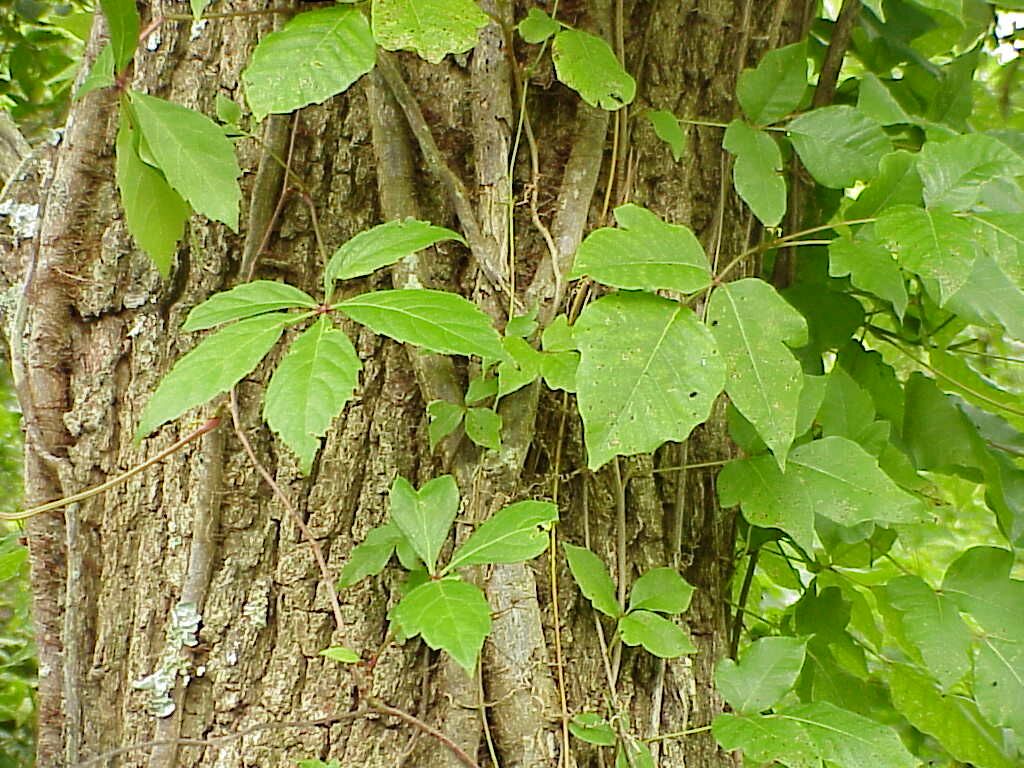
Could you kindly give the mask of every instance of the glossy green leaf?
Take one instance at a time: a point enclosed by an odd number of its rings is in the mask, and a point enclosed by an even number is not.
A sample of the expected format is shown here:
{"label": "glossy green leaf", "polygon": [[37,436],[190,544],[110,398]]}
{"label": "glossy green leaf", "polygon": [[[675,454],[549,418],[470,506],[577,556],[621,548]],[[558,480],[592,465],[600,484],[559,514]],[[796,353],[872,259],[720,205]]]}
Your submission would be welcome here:
{"label": "glossy green leaf", "polygon": [[556,75],[561,82],[579,93],[584,101],[594,107],[614,111],[632,102],[636,93],[636,82],[622,67],[609,44],[603,39],[585,31],[573,29],[563,29],[555,35],[552,52]]}
{"label": "glossy green leaf", "polygon": [[617,739],[615,732],[607,721],[595,713],[582,713],[573,717],[569,724],[569,730],[577,738],[587,743],[603,746],[615,746]]}
{"label": "glossy green leaf", "polygon": [[357,583],[367,576],[379,574],[386,566],[400,541],[404,540],[403,534],[391,521],[369,531],[364,541],[353,548],[339,578],[339,587],[348,587]]}
{"label": "glossy green leaf", "polygon": [[790,768],[820,768],[821,760],[816,747],[799,722],[776,715],[761,716],[755,715],[747,716],[732,714],[717,715],[712,724],[712,731],[719,744],[727,751],[741,750],[747,761],[755,765],[770,764],[776,761]]}
{"label": "glossy green leaf", "polygon": [[430,421],[428,430],[430,446],[432,452],[442,440],[456,430],[464,417],[465,411],[464,406],[441,400],[430,402],[427,409]]}
{"label": "glossy green leaf", "polygon": [[600,228],[590,233],[578,248],[570,278],[589,276],[602,283],[624,289],[671,290],[692,294],[707,287],[711,281],[710,267],[704,249],[691,230],[684,226],[667,224],[649,210],[633,204],[617,207],[614,212],[618,228]]}
{"label": "glossy green leaf", "polygon": [[417,555],[425,564],[428,572],[433,575],[438,554],[447,539],[459,508],[459,489],[452,475],[442,475],[424,484],[418,491],[403,477],[397,476],[392,485],[389,496],[391,521],[403,534]]}
{"label": "glossy green leaf", "polygon": [[741,121],[735,119],[727,128],[723,141],[723,147],[737,157],[733,169],[733,178],[736,191],[762,223],[768,227],[776,227],[781,221],[787,208],[787,188],[785,180],[781,174],[783,163],[781,152],[778,145],[766,132],[756,129]]}
{"label": "glossy green leaf", "polygon": [[393,264],[423,249],[445,240],[455,240],[465,244],[464,240],[458,233],[446,228],[434,226],[427,222],[407,218],[403,221],[391,221],[361,232],[341,246],[333,255],[327,264],[324,279],[326,293],[330,291],[335,280],[345,280],[370,274],[376,270]]}
{"label": "glossy green leaf", "polygon": [[767,52],[755,69],[745,69],[739,77],[737,84],[737,97],[742,108],[751,122],[757,125],[769,125],[798,110],[808,88],[808,67],[806,43],[802,42]]}
{"label": "glossy green leaf", "polygon": [[595,609],[612,618],[618,618],[621,612],[616,595],[615,586],[604,563],[592,552],[586,548],[564,543],[563,546],[571,573],[584,596],[589,600]]}
{"label": "glossy green leaf", "polygon": [[261,120],[269,113],[287,114],[309,104],[317,104],[348,89],[350,85],[372,69],[375,63],[375,45],[365,16],[356,8],[334,5],[298,14],[281,29],[264,37],[254,49],[250,62],[242,75],[247,100],[256,120]]}
{"label": "glossy green leaf", "polygon": [[861,230],[855,238],[844,234],[829,245],[829,272],[834,277],[848,276],[855,287],[873,294],[892,304],[897,316],[902,319],[906,311],[908,299],[904,276],[890,251],[875,237]]}
{"label": "glossy green leaf", "polygon": [[74,100],[79,100],[92,91],[110,87],[116,84],[114,68],[115,70],[114,50],[109,42],[103,46],[93,63],[88,74],[75,93]]}
{"label": "glossy green leaf", "polygon": [[283,331],[285,318],[278,314],[269,314],[245,319],[224,328],[206,338],[195,348],[176,362],[171,370],[163,379],[143,410],[135,437],[139,441],[161,425],[178,417],[187,411],[230,389],[257,366],[278,340]]}
{"label": "glossy green leaf", "polygon": [[140,19],[135,0],[100,0],[100,6],[106,19],[110,40],[110,44],[114,57],[114,69],[118,73],[124,70],[132,61],[137,47],[140,30]]}
{"label": "glossy green leaf", "polygon": [[231,142],[214,122],[203,114],[176,104],[136,92],[130,92],[131,103],[139,124],[139,129],[157,164],[169,183],[197,212],[227,225],[235,232],[238,227],[238,211],[241,195],[238,180],[241,174]]}
{"label": "glossy green leaf", "polygon": [[533,559],[546,550],[549,542],[548,531],[552,523],[558,520],[558,510],[554,503],[528,500],[515,503],[505,507],[480,525],[454,554],[445,572],[467,565],[499,563],[515,563]]}
{"label": "glossy green leaf", "polygon": [[331,646],[321,651],[320,655],[337,662],[345,664],[354,664],[361,662],[361,656],[355,651],[349,648],[341,646]]}
{"label": "glossy green leaf", "polygon": [[322,316],[314,324],[295,340],[277,367],[267,387],[263,411],[264,418],[270,427],[297,456],[303,474],[308,474],[320,445],[320,440],[354,394],[362,364],[347,335],[333,326],[327,317]]}
{"label": "glossy green leaf", "polygon": [[160,172],[141,160],[137,150],[137,136],[130,124],[127,114],[123,110],[116,141],[116,180],[128,230],[139,246],[147,254],[164,278],[169,275],[178,243],[182,239],[191,209],[171,187]]}
{"label": "glossy green leaf", "polygon": [[684,155],[686,146],[686,135],[681,124],[674,114],[666,110],[645,110],[642,115],[650,122],[657,137],[667,144],[671,150],[674,161],[678,163]]}
{"label": "glossy green leaf", "polygon": [[468,51],[476,45],[478,31],[489,23],[489,19],[472,0],[373,0],[372,9],[373,37],[380,46],[388,50],[412,50],[432,64],[440,63],[446,55]]}
{"label": "glossy green leaf", "polygon": [[835,188],[851,187],[858,181],[868,181],[875,177],[882,157],[892,150],[890,141],[882,129],[874,122],[851,106],[830,106],[813,110],[791,121],[787,126],[791,142],[808,172],[823,186]]}
{"label": "glossy green leaf", "polygon": [[998,730],[985,722],[973,701],[962,696],[940,693],[926,677],[904,665],[893,664],[889,674],[889,684],[894,706],[919,730],[932,736],[958,761],[982,768],[1012,768],[1019,763],[1008,758],[1003,749],[1003,738]]}
{"label": "glossy green leaf", "polygon": [[1024,340],[1024,290],[1003,269],[990,255],[981,253],[976,258],[965,281],[945,303],[945,308],[982,325],[1000,325],[1017,340]]}
{"label": "glossy green leaf", "polygon": [[619,631],[623,643],[630,646],[640,645],[651,654],[660,658],[674,658],[696,652],[696,648],[686,631],[668,619],[656,613],[642,610],[636,610],[630,612],[619,620]]}
{"label": "glossy green leaf", "polygon": [[538,44],[546,40],[556,33],[561,29],[561,25],[541,9],[533,7],[529,9],[526,17],[519,22],[517,30],[524,41],[531,44]]}
{"label": "glossy green leaf", "polygon": [[628,610],[644,610],[676,615],[685,612],[689,606],[694,587],[685,581],[675,569],[663,567],[649,569],[635,581],[630,590]]}
{"label": "glossy green leaf", "polygon": [[498,450],[501,445],[501,436],[502,420],[500,415],[490,408],[478,407],[470,407],[465,413],[465,428],[466,434],[474,444],[492,450]]}
{"label": "glossy green leaf", "polygon": [[847,218],[851,220],[875,217],[883,210],[899,205],[911,205],[918,206],[922,203],[923,185],[917,170],[918,154],[901,150],[885,155],[880,161],[878,174],[847,209]]}
{"label": "glossy green leaf", "polygon": [[804,663],[806,640],[793,637],[764,637],[751,644],[742,655],[738,663],[727,658],[718,662],[715,674],[716,687],[733,709],[742,714],[754,714],[772,707],[793,687]]}
{"label": "glossy green leaf", "polygon": [[926,142],[920,153],[917,166],[924,185],[924,199],[929,208],[956,211],[969,209],[977,202],[983,186],[996,177],[1011,177],[1024,174],[1024,160],[997,138],[975,133],[958,136],[942,142],[932,141]]}
{"label": "glossy green leaf", "polygon": [[589,467],[596,470],[615,456],[650,452],[667,440],[683,441],[694,427],[706,420],[714,402],[725,383],[725,364],[717,349],[714,337],[689,309],[676,302],[648,294],[621,293],[601,298],[586,307],[574,327],[574,337],[581,353],[577,377],[579,408],[584,424]]}
{"label": "glossy green leaf", "polygon": [[796,423],[803,380],[801,366],[787,346],[797,347],[807,343],[807,325],[802,315],[781,297],[769,283],[758,279],[748,278],[719,286],[712,294],[708,308],[708,321],[727,369],[725,389],[733,404],[753,425],[773,453],[781,468],[785,465],[790,446],[796,436]]}
{"label": "glossy green leaf", "polygon": [[446,650],[467,673],[472,674],[484,641],[491,628],[490,608],[481,590],[474,585],[451,579],[444,579],[421,584],[404,596],[390,615],[408,638],[420,634],[426,644],[436,650]]}
{"label": "glossy green leaf", "polygon": [[378,333],[400,341],[423,347],[434,352],[478,356],[492,360],[506,358],[499,337],[490,320],[477,306],[460,296],[447,292],[422,289],[371,291],[343,301],[335,306],[356,321]]}
{"label": "glossy green leaf", "polygon": [[316,301],[303,291],[291,285],[274,281],[259,280],[239,285],[227,291],[217,293],[191,310],[181,329],[188,332],[206,329],[227,322],[270,312],[292,308],[316,309],[318,305]]}

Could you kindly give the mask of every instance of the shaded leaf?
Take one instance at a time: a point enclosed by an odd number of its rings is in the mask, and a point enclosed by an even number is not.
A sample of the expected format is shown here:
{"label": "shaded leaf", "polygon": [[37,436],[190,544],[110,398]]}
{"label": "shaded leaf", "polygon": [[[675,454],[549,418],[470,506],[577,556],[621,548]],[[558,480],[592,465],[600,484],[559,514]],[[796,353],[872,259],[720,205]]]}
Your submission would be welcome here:
{"label": "shaded leaf", "polygon": [[781,175],[783,160],[778,144],[765,132],[754,128],[739,120],[734,120],[727,129],[723,141],[723,147],[737,157],[733,169],[733,178],[736,191],[762,223],[768,227],[776,227],[781,221],[787,208],[787,188],[785,178]]}
{"label": "shaded leaf", "polygon": [[765,637],[756,641],[747,648],[738,662],[726,658],[718,662],[715,674],[716,686],[733,709],[742,714],[754,714],[774,706],[795,684],[804,662],[806,640],[793,637]]}
{"label": "shaded leaf", "polygon": [[498,450],[501,445],[501,433],[502,423],[501,416],[490,408],[472,407],[465,412],[465,428],[466,434],[474,444],[492,450]]}
{"label": "shaded leaf", "polygon": [[829,247],[829,273],[834,277],[848,276],[855,287],[871,293],[892,304],[897,316],[902,319],[906,310],[908,299],[904,278],[899,266],[888,249],[874,237],[861,230],[855,238],[845,234],[832,241]]}
{"label": "shaded leaf", "polygon": [[808,88],[807,71],[807,47],[805,41],[767,52],[755,69],[746,69],[741,73],[737,82],[737,97],[743,110],[751,121],[759,126],[776,122],[798,109]]}
{"label": "shaded leaf", "polygon": [[456,430],[465,415],[465,406],[441,400],[437,400],[430,403],[427,408],[430,421],[428,430],[430,447],[432,452],[442,440]]}
{"label": "shaded leaf", "polygon": [[630,646],[640,645],[650,653],[660,658],[675,658],[698,651],[686,631],[671,621],[658,614],[642,610],[634,610],[619,620],[619,630],[623,643]]}
{"label": "shaded leaf", "polygon": [[628,607],[631,611],[640,609],[674,615],[683,613],[689,606],[694,589],[675,569],[663,567],[649,569],[635,581],[630,590]]}
{"label": "shaded leaf", "polygon": [[799,723],[818,749],[820,755],[840,768],[862,768],[866,766],[885,766],[889,768],[914,768],[919,763],[907,750],[893,729],[862,716],[836,707],[826,702],[814,702],[786,711],[782,716]]}
{"label": "shaded leaf", "polygon": [[669,145],[675,162],[679,162],[683,157],[685,150],[686,135],[679,121],[674,114],[666,110],[645,110],[643,116],[650,122],[657,137]]}
{"label": "shaded leaf", "polygon": [[569,730],[577,738],[587,743],[603,746],[615,746],[617,739],[615,732],[607,721],[595,713],[582,713],[573,717],[569,724]]}
{"label": "shaded leaf", "polygon": [[790,122],[787,126],[791,142],[808,172],[824,187],[843,188],[852,186],[858,181],[868,181],[876,176],[880,160],[892,149],[889,139],[879,126],[853,107],[843,105],[823,107],[804,114]]}
{"label": "shaded leaf", "polygon": [[132,61],[137,47],[140,30],[140,19],[135,0],[100,0],[100,5],[107,22],[110,39],[110,45],[114,59],[114,69],[118,74],[125,69]]}
{"label": "shaded leaf", "polygon": [[885,209],[899,205],[911,205],[918,206],[922,203],[923,185],[917,170],[918,154],[900,150],[886,155],[880,161],[878,174],[847,209],[847,217],[852,220],[874,217]]}
{"label": "shaded leaf", "polygon": [[115,66],[114,51],[110,43],[106,43],[93,62],[88,74],[75,93],[74,99],[79,100],[92,91],[110,87],[116,84],[114,70]]}
{"label": "shaded leaf", "polygon": [[555,35],[552,53],[556,74],[560,81],[577,92],[586,103],[605,110],[614,111],[632,102],[636,92],[636,82],[622,67],[612,49],[604,39],[583,31],[574,29],[563,29]]}
{"label": "shaded leaf", "polygon": [[353,548],[339,578],[339,586],[344,588],[355,584],[367,576],[379,574],[386,566],[398,544],[404,537],[400,530],[392,523],[388,522],[369,531],[363,542]]}
{"label": "shaded leaf", "polygon": [[616,596],[615,586],[603,562],[590,550],[563,542],[567,561],[573,577],[583,594],[591,603],[595,609],[612,618],[618,618],[621,612]]}
{"label": "shaded leaf", "polygon": [[346,647],[340,646],[331,646],[321,651],[320,655],[337,662],[345,664],[354,664],[361,662],[361,656],[355,651]]}
{"label": "shaded leaf", "polygon": [[712,724],[712,731],[719,744],[727,751],[741,750],[747,760],[754,764],[770,763],[776,761],[792,768],[820,768],[821,761],[816,747],[799,722],[775,715],[761,716],[746,716],[731,714],[717,715]]}
{"label": "shaded leaf", "polygon": [[556,33],[561,29],[561,25],[540,8],[529,8],[527,16],[518,23],[517,30],[524,41],[531,44],[538,44],[546,40]]}
{"label": "shaded leaf", "polygon": [[258,280],[239,285],[227,291],[217,293],[191,310],[181,330],[189,332],[207,329],[220,324],[269,312],[297,307],[316,309],[318,305],[316,301],[303,291],[291,285],[274,281]]}
{"label": "shaded leaf", "polygon": [[490,608],[481,590],[473,585],[451,579],[445,579],[423,583],[405,595],[392,612],[392,620],[399,625],[407,638],[420,634],[428,646],[436,650],[443,649],[468,673],[472,674],[484,641],[491,628]]}

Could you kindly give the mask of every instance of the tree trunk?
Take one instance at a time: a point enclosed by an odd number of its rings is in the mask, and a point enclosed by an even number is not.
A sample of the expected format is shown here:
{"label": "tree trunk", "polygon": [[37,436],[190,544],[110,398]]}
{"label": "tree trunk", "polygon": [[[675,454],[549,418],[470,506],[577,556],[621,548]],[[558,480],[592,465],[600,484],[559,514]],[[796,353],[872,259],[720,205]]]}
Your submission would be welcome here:
{"label": "tree trunk", "polygon": [[[706,726],[722,706],[711,686],[714,662],[728,652],[734,533],[733,516],[717,508],[712,469],[653,471],[730,457],[722,407],[686,442],[588,474],[573,399],[533,386],[505,400],[503,449],[486,454],[458,436],[428,450],[426,404],[436,398],[461,399],[468,373],[463,362],[418,353],[354,325],[348,328],[364,366],[358,395],[336,422],[308,478],[263,427],[258,405],[271,360],[237,388],[242,424],[261,459],[314,534],[335,577],[365,533],[385,518],[387,490],[399,473],[418,485],[449,470],[459,480],[465,521],[481,520],[512,499],[557,497],[560,540],[588,544],[626,581],[654,565],[676,565],[698,589],[687,619],[700,653],[668,664],[628,647],[605,665],[592,609],[579,596],[561,556],[479,572],[496,616],[478,679],[416,641],[384,645],[397,571],[340,592],[344,625],[338,629],[310,546],[251,464],[223,408],[221,426],[114,490],[28,522],[40,663],[39,767],[70,766],[144,742],[93,765],[290,766],[305,758],[337,759],[342,766],[457,766],[451,748],[384,708],[354,718],[362,699],[347,668],[318,655],[329,644],[382,651],[373,674],[371,696],[437,729],[482,765],[532,766],[611,765],[610,756],[565,735],[562,715],[603,708],[612,694],[639,736],[648,737]],[[586,231],[607,220],[607,205],[632,200],[696,231],[712,258],[746,248],[752,226],[726,181],[729,165],[718,128],[692,128],[685,158],[677,164],[639,113],[646,107],[727,123],[738,71],[789,35],[789,18],[802,19],[802,3],[705,0],[686,2],[562,2],[559,18],[615,40],[639,86],[636,104],[612,117],[589,107],[551,78],[548,59],[529,81],[528,111],[538,150],[540,178],[532,178],[527,151],[521,149],[510,190],[506,170],[518,116],[515,78],[536,53],[491,24],[472,53],[433,66],[405,54],[383,56],[376,71],[328,103],[265,121],[263,146],[245,139],[238,144],[249,214],[241,235],[194,216],[169,280],[162,280],[125,230],[114,183],[115,94],[96,91],[74,105],[61,146],[41,153],[13,194],[42,203],[36,237],[9,240],[2,265],[16,300],[9,335],[27,429],[26,504],[41,503],[91,487],[152,457],[214,415],[214,406],[195,412],[136,446],[132,438],[142,407],[171,364],[198,341],[179,329],[189,309],[253,274],[316,291],[322,267],[313,229],[317,219],[327,250],[382,220],[411,216],[466,230],[466,217],[414,120],[421,112],[442,161],[465,186],[480,229],[476,261],[460,245],[443,245],[390,274],[395,287],[415,283],[461,291],[503,324],[511,293],[520,307],[536,301],[548,317],[561,295],[527,201],[536,192],[538,218],[551,228],[558,259],[569,259]],[[137,56],[132,87],[212,114],[217,94],[243,102],[240,74],[271,16],[212,19],[191,35],[188,23],[164,21]],[[707,732],[650,743],[663,766],[733,765]],[[197,646],[181,650],[182,611],[188,602],[202,615]],[[491,0],[481,5],[511,26],[530,4]],[[174,681],[165,699],[137,685],[162,671]],[[292,191],[268,152],[287,158],[306,195]],[[104,32],[99,21],[89,50],[94,56]],[[180,11],[157,0],[148,12]],[[499,277],[480,272],[480,256]]]}

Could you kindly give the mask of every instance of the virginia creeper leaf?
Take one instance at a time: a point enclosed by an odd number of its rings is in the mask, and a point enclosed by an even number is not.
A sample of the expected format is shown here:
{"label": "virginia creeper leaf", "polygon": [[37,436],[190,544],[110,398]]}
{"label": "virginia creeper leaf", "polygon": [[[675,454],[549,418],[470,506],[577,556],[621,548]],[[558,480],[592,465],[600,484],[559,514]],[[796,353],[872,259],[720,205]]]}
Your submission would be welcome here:
{"label": "virginia creeper leaf", "polygon": [[794,637],[764,637],[751,644],[744,652],[738,662],[726,658],[718,662],[715,674],[716,687],[733,709],[742,714],[755,714],[774,706],[794,685],[804,663],[806,640]]}
{"label": "virginia creeper leaf", "polygon": [[492,409],[483,407],[470,407],[465,414],[465,428],[466,434],[474,444],[492,450],[498,450],[501,445],[501,433],[502,423],[501,416]]}
{"label": "virginia creeper leaf", "polygon": [[660,567],[648,570],[635,581],[630,590],[628,610],[646,610],[674,615],[683,613],[689,606],[694,587],[687,583],[674,568]]}
{"label": "virginia creeper leaf", "polygon": [[456,429],[462,421],[465,413],[464,406],[442,400],[436,400],[429,404],[427,410],[430,420],[428,431],[431,451],[433,451],[439,443]]}
{"label": "virginia creeper leaf", "polygon": [[316,309],[318,305],[316,301],[303,291],[291,285],[274,281],[259,280],[239,285],[229,290],[215,294],[201,304],[192,309],[181,329],[188,332],[206,329],[230,321],[274,311],[298,307],[309,309]]}
{"label": "virginia creeper leaf", "polygon": [[607,110],[614,111],[632,102],[636,93],[636,82],[623,68],[609,44],[602,38],[581,30],[563,29],[555,35],[552,53],[556,74],[560,81],[577,92],[587,104]]}
{"label": "virginia creeper leaf", "polygon": [[808,87],[807,72],[807,43],[801,42],[768,52],[754,69],[746,69],[740,74],[737,84],[737,98],[748,118],[756,125],[767,125],[775,122],[795,111],[801,104]]}
{"label": "virginia creeper leaf", "polygon": [[843,188],[852,186],[858,181],[868,181],[876,176],[881,158],[892,149],[890,141],[880,126],[853,107],[844,105],[823,107],[804,114],[790,122],[787,126],[791,142],[808,172],[824,187]]}
{"label": "virginia creeper leaf", "polygon": [[516,563],[532,559],[546,550],[549,540],[548,531],[552,523],[558,520],[558,510],[554,503],[528,500],[515,503],[505,507],[479,526],[454,554],[444,572],[467,565],[498,563]]}
{"label": "virginia creeper leaf", "polygon": [[472,674],[485,638],[489,634],[491,626],[490,608],[481,590],[474,585],[451,579],[428,581],[409,592],[395,607],[391,616],[408,638],[420,634],[428,646],[436,650],[443,649],[468,673]]}
{"label": "virginia creeper leaf", "polygon": [[776,227],[781,221],[787,206],[787,185],[781,173],[783,164],[781,152],[778,145],[766,132],[756,129],[741,121],[735,120],[727,127],[722,146],[736,157],[733,172],[734,185],[737,192],[763,224],[768,227]]}
{"label": "virginia creeper leaf", "polygon": [[431,575],[434,574],[437,557],[448,536],[459,507],[459,490],[452,475],[443,475],[424,484],[418,491],[402,476],[395,477],[390,493],[390,506],[391,520],[404,535]]}
{"label": "virginia creeper leaf", "polygon": [[118,73],[124,70],[132,61],[137,47],[140,30],[140,19],[135,0],[100,0],[100,5],[107,22],[110,39],[110,44],[114,57],[114,69]]}
{"label": "virginia creeper leaf", "polygon": [[519,22],[517,30],[524,41],[531,44],[538,44],[546,40],[559,31],[562,26],[544,11],[538,8],[530,8],[526,17]]}
{"label": "virginia creeper leaf", "polygon": [[489,19],[472,0],[373,0],[372,9],[373,37],[380,46],[388,50],[413,50],[423,58],[434,64],[440,63],[448,53],[464,53],[476,45],[478,31],[489,23]]}
{"label": "virginia creeper leaf", "polygon": [[671,621],[658,614],[642,610],[635,610],[620,619],[619,630],[623,643],[630,646],[641,645],[650,653],[660,658],[676,658],[682,655],[693,653],[697,650],[686,631]]}
{"label": "virginia creeper leaf", "polygon": [[607,721],[595,713],[588,713],[577,714],[569,724],[569,730],[577,738],[587,743],[603,746],[615,746],[617,739],[615,732]]}
{"label": "virginia creeper leaf", "polygon": [[619,618],[621,611],[616,596],[615,586],[603,562],[592,552],[586,548],[564,543],[563,546],[571,573],[584,596],[589,600],[595,609],[612,618]]}
{"label": "virginia creeper leaf", "polygon": [[657,137],[669,145],[674,161],[678,163],[683,157],[685,150],[686,135],[679,121],[674,114],[666,110],[645,110],[643,116],[650,122]]}
{"label": "virginia creeper leaf", "polygon": [[975,133],[958,136],[942,142],[927,141],[920,151],[917,166],[924,185],[924,198],[928,208],[955,211],[970,209],[977,201],[983,186],[995,178],[1002,177],[1011,177],[1024,174],[1024,160],[997,138]]}
{"label": "virginia creeper leaf", "polygon": [[399,529],[391,521],[370,530],[363,542],[353,548],[339,578],[339,586],[344,587],[352,586],[367,576],[379,574],[386,566],[398,544],[404,537]]}

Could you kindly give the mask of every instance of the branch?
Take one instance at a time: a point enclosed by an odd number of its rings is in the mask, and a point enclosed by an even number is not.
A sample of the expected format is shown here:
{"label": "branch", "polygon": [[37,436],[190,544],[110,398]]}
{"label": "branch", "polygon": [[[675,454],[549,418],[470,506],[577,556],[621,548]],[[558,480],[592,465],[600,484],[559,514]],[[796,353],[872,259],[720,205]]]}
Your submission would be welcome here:
{"label": "branch", "polygon": [[835,23],[812,102],[812,106],[816,108],[831,104],[834,98],[839,75],[850,41],[853,28],[861,8],[861,0],[844,0],[843,6]]}

